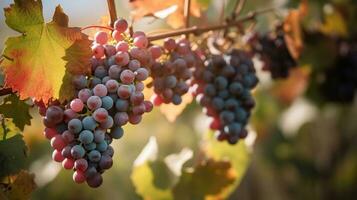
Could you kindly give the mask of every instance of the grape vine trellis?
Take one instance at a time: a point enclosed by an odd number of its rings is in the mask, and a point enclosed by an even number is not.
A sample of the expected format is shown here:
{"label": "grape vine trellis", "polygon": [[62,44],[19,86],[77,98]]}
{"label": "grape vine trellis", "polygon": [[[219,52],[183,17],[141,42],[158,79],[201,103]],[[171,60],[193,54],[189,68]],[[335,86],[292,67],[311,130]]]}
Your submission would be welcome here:
{"label": "grape vine trellis", "polygon": [[[43,19],[41,1],[29,1],[19,0],[4,10],[8,25],[23,35],[8,40],[0,62],[5,75],[5,86],[0,89],[0,96],[11,95],[18,95],[23,99],[31,97],[39,108],[40,114],[44,116],[45,136],[51,140],[51,145],[54,149],[53,159],[61,163],[65,169],[75,169],[73,180],[78,183],[86,181],[90,187],[99,187],[102,183],[101,174],[112,166],[114,150],[110,146],[111,140],[121,138],[123,134],[123,127],[126,123],[137,124],[141,121],[141,115],[152,110],[153,104],[157,106],[172,103],[178,106],[182,101],[182,96],[188,93],[190,87],[194,88],[193,94],[204,108],[204,113],[213,118],[210,128],[218,132],[217,137],[219,141],[225,140],[232,144],[236,144],[240,138],[245,138],[248,132],[245,127],[255,104],[250,92],[258,82],[252,60],[252,55],[245,50],[232,49],[223,56],[206,55],[206,50],[192,49],[190,35],[200,36],[208,32],[227,30],[233,27],[240,29],[243,23],[250,21],[254,22],[259,15],[274,11],[277,8],[269,8],[250,12],[248,15],[239,17],[246,0],[237,1],[232,15],[222,24],[201,27],[197,26],[189,27],[191,0],[186,0],[184,6],[185,28],[147,36],[142,32],[133,30],[124,19],[117,19],[114,0],[107,0],[112,26],[91,26],[80,29],[68,27],[68,18],[59,5],[56,9],[52,22],[46,24]],[[18,83],[19,79],[32,80],[26,74],[27,66],[21,58],[34,56],[26,50],[27,46],[22,46],[28,38],[38,42],[40,47],[45,48],[47,44],[42,44],[38,35],[39,29],[46,29],[49,33],[41,33],[44,41],[49,43],[53,40],[65,43],[57,52],[61,57],[50,63],[56,66],[62,65],[61,77],[53,77],[44,84],[42,89],[38,82],[32,83],[31,87]],[[144,100],[144,82],[150,71],[153,80],[150,86],[154,88],[155,94],[152,102]],[[96,34],[92,46],[83,31],[91,28],[100,28],[112,31],[113,40],[109,43],[107,32],[100,31]],[[209,159],[201,167],[219,166],[228,170],[231,166],[224,162],[219,164]],[[3,113],[2,123],[5,140],[8,132],[5,123],[14,123],[18,127],[16,120],[5,122],[5,118],[12,118]],[[19,21],[13,16],[22,9],[28,11],[34,22],[21,15]],[[152,41],[165,39],[163,46],[151,45]],[[14,106],[25,107],[19,98]],[[36,72],[42,75],[43,66],[39,66]],[[88,69],[86,63],[92,55],[89,65],[93,69]],[[176,40],[170,37],[187,36]],[[292,47],[284,49],[290,54]],[[67,83],[59,87],[58,81]],[[295,26],[291,25],[290,30],[294,30]],[[21,27],[20,22],[28,26]],[[77,53],[81,49],[85,53]],[[300,22],[298,17],[294,22]],[[233,177],[228,177],[229,183]],[[88,51],[91,45],[92,52]],[[80,65],[79,69],[74,67]],[[290,45],[294,46],[294,41]]]}

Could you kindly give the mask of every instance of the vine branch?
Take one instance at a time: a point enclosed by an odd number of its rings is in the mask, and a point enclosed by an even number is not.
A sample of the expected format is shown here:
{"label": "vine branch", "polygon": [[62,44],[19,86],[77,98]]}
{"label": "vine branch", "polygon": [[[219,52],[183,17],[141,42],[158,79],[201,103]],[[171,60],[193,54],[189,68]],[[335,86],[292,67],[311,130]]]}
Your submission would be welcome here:
{"label": "vine branch", "polygon": [[246,2],[246,0],[237,0],[233,10],[232,17],[232,18],[236,18],[234,17],[239,16],[243,9]]}
{"label": "vine branch", "polygon": [[117,14],[115,4],[115,0],[107,0],[108,7],[110,16],[110,26],[113,27],[114,23],[117,19]]}
{"label": "vine branch", "polygon": [[1,88],[0,91],[0,96],[9,95],[7,94],[12,94],[13,92],[11,88]]}
{"label": "vine branch", "polygon": [[149,41],[153,41],[163,39],[169,37],[177,36],[185,34],[192,34],[199,35],[205,32],[223,29],[236,26],[242,23],[247,21],[254,20],[258,14],[259,15],[264,14],[275,10],[277,8],[273,7],[272,8],[268,8],[251,12],[247,15],[236,20],[231,21],[223,24],[208,26],[202,27],[198,27],[196,26],[188,28],[180,29],[168,32],[148,36]]}
{"label": "vine branch", "polygon": [[185,0],[184,9],[185,26],[185,28],[186,28],[190,27],[189,22],[190,24],[190,12],[191,0]]}

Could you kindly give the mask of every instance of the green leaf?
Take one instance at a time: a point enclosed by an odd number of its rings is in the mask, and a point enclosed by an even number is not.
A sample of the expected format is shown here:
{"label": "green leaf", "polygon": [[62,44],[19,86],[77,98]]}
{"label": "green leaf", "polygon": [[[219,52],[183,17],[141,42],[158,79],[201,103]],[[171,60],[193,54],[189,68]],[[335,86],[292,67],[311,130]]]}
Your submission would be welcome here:
{"label": "green leaf", "polygon": [[0,105],[0,113],[6,118],[11,118],[14,124],[21,130],[23,130],[25,125],[29,125],[31,124],[31,120],[32,118],[29,112],[30,106],[26,102],[19,99],[17,95],[13,94],[11,94],[5,98],[3,104]]}
{"label": "green leaf", "polygon": [[178,184],[174,187],[173,192],[175,199],[182,200],[188,200],[193,199],[198,200],[205,199],[208,197],[216,197],[213,199],[223,199],[220,194],[228,187],[232,185],[235,181],[236,177],[234,170],[231,165],[229,161],[217,161],[210,159],[206,161],[201,163],[193,169],[189,168],[184,169],[182,175]]}
{"label": "green leaf", "polygon": [[4,59],[2,66],[5,76],[5,85],[12,88],[14,91],[19,93],[20,99],[25,99],[31,97],[39,101],[43,100],[46,104],[52,98],[64,100],[72,97],[74,92],[72,87],[67,86],[73,84],[64,76],[68,73],[81,74],[87,74],[90,70],[90,65],[89,60],[91,55],[90,42],[85,34],[81,33],[80,28],[68,27],[68,17],[63,11],[61,7],[57,5],[52,21],[45,24],[42,13],[42,2],[33,0],[16,0],[15,4],[11,4],[5,11],[6,22],[9,27],[21,33],[21,36],[8,38],[5,44],[5,48],[3,54],[13,60]]}
{"label": "green leaf", "polygon": [[134,164],[133,170],[131,175],[131,179],[136,189],[136,192],[140,195],[145,199],[165,200],[172,199],[171,190],[170,190],[172,183],[170,179],[173,175],[172,173],[163,161],[157,161],[158,148],[157,143],[155,137],[151,137],[149,141],[143,149],[135,161]]}
{"label": "green leaf", "polygon": [[12,137],[11,138],[0,141],[0,178],[14,174],[18,172],[25,167],[25,163],[26,155],[27,148],[23,139],[22,135],[16,135]]}
{"label": "green leaf", "polygon": [[215,137],[213,132],[209,132],[206,141],[205,151],[207,156],[216,160],[221,161],[230,161],[235,172],[236,177],[234,183],[234,184],[229,185],[229,187],[224,190],[222,195],[224,200],[226,198],[234,191],[234,189],[238,186],[242,179],[245,173],[250,162],[248,150],[246,145],[243,140],[235,145],[231,145],[225,142],[221,142],[217,141]]}
{"label": "green leaf", "polygon": [[36,189],[36,185],[34,181],[34,174],[31,174],[26,171],[21,171],[17,176],[14,182],[9,185],[5,188],[4,188],[2,192],[0,189],[0,199],[9,200],[19,200],[30,199],[31,195],[32,192]]}
{"label": "green leaf", "polygon": [[10,138],[21,133],[20,129],[13,123],[12,119],[10,119],[2,118],[0,122],[0,141],[5,139]]}
{"label": "green leaf", "polygon": [[136,192],[140,195],[145,199],[166,200],[173,199],[171,192],[170,185],[171,185],[169,177],[171,176],[170,172],[164,162],[147,162],[143,164],[138,166],[134,166],[133,171],[131,175],[131,179],[136,189]]}

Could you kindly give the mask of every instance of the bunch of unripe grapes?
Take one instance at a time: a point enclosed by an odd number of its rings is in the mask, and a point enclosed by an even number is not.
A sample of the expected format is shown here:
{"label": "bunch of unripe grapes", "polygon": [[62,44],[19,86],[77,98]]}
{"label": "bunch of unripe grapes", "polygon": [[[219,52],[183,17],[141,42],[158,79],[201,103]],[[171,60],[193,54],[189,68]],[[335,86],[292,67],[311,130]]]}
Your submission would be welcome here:
{"label": "bunch of unripe grapes", "polygon": [[163,103],[167,104],[172,103],[175,105],[181,104],[182,100],[182,96],[188,92],[190,79],[192,78],[192,71],[196,64],[196,57],[194,53],[191,48],[190,42],[184,38],[176,40],[169,38],[164,41],[163,50],[165,57],[158,61],[154,63],[151,67],[151,75],[153,79],[152,85],[153,85],[155,94],[152,98],[153,103],[158,106]]}
{"label": "bunch of unripe grapes", "polygon": [[204,113],[212,118],[210,128],[217,131],[216,137],[220,141],[227,141],[231,144],[236,144],[241,138],[245,138],[247,134],[246,126],[248,122],[251,113],[251,109],[255,106],[255,102],[251,94],[251,90],[257,85],[258,79],[255,74],[255,69],[251,59],[251,55],[241,50],[235,49],[225,55],[216,55],[205,62],[205,67],[198,69],[195,73],[195,93],[197,102],[202,106]]}
{"label": "bunch of unripe grapes", "polygon": [[264,35],[260,35],[257,33],[253,34],[250,43],[252,45],[253,49],[258,56],[263,62],[263,70],[270,72],[273,79],[286,78],[289,76],[289,72],[291,68],[298,66],[295,60],[292,56],[289,50],[285,41],[285,33],[282,24],[277,24],[275,31],[268,33]]}
{"label": "bunch of unripe grapes", "polygon": [[154,61],[157,55],[153,56],[148,48],[148,40],[144,33],[137,32],[130,36],[126,33],[128,25],[124,19],[120,19],[115,22],[112,37],[115,41],[110,41],[110,38],[106,32],[97,32],[92,46],[93,56],[91,62],[92,72],[89,76],[79,75],[74,77],[73,83],[77,91],[75,99],[64,105],[57,102],[52,103],[43,114],[44,118],[43,122],[46,127],[44,133],[47,138],[51,140],[51,145],[54,149],[52,157],[54,161],[61,162],[65,169],[74,170],[73,179],[76,183],[82,183],[86,181],[90,187],[99,187],[103,182],[101,174],[112,166],[114,150],[110,145],[113,139],[118,139],[122,137],[124,132],[122,127],[128,123],[137,124],[141,121],[143,113],[152,111],[153,106],[150,101],[145,101],[143,92],[144,86],[143,81],[148,78],[149,73],[146,67],[150,66]]}

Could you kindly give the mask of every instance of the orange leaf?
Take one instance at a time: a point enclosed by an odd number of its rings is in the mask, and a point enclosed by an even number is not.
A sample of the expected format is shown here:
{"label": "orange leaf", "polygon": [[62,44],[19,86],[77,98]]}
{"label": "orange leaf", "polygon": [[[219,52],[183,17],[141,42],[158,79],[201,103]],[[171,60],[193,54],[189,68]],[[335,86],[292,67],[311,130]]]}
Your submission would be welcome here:
{"label": "orange leaf", "polygon": [[308,85],[310,73],[311,73],[311,69],[308,67],[297,67],[299,68],[295,68],[291,69],[289,78],[285,80],[281,80],[277,82],[271,91],[273,95],[278,97],[282,102],[286,103],[290,103],[292,102],[303,93]]}
{"label": "orange leaf", "polygon": [[[132,15],[135,20],[139,19],[146,16],[154,16],[158,18],[166,18],[168,24],[174,28],[178,28],[184,26],[184,0],[155,0],[154,2],[151,0],[131,0],[130,2],[134,10],[133,9]],[[200,17],[202,7],[198,0],[194,0],[191,2],[190,13],[196,17]]]}
{"label": "orange leaf", "polygon": [[303,49],[303,44],[302,35],[301,24],[300,24],[303,18],[307,13],[308,9],[308,1],[306,0],[302,0],[298,9],[295,9],[291,10],[285,19],[284,23],[285,39],[289,51],[294,59],[298,59],[300,56]]}

